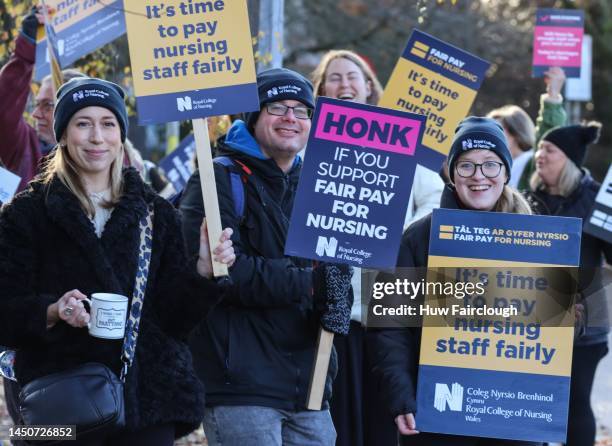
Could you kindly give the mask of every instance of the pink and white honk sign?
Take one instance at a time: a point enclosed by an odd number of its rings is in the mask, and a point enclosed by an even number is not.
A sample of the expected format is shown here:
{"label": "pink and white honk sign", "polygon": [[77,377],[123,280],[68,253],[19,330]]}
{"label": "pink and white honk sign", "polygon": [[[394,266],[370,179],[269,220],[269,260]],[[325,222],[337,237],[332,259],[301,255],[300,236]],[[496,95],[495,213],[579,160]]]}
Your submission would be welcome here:
{"label": "pink and white honk sign", "polygon": [[391,268],[395,266],[418,156],[423,149],[421,142],[426,123],[426,116],[368,105],[319,97],[313,118],[285,246],[285,255],[331,262],[344,263],[360,267]]}
{"label": "pink and white honk sign", "polygon": [[327,103],[320,103],[318,118],[316,125],[315,137],[348,145],[365,147],[407,155],[414,155],[422,125],[422,121],[392,113],[388,110],[376,108],[376,111],[368,111],[347,106]]}
{"label": "pink and white honk sign", "polygon": [[533,62],[533,77],[542,77],[549,67],[556,66],[563,68],[567,77],[580,77],[581,57],[584,21],[584,14],[582,10],[541,9],[537,11],[536,24],[534,31]]}

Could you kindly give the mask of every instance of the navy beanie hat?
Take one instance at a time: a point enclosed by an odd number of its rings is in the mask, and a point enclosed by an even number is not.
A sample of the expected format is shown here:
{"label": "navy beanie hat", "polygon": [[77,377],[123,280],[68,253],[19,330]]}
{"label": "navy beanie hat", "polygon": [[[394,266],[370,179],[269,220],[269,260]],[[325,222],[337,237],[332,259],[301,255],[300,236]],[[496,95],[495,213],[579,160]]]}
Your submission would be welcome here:
{"label": "navy beanie hat", "polygon": [[[313,87],[310,81],[300,74],[294,71],[283,68],[273,68],[260,72],[257,76],[257,83],[260,107],[262,107],[267,103],[285,100],[296,100],[301,102],[309,108],[314,109],[314,104]],[[254,125],[258,118],[260,111],[246,113],[245,118],[249,131],[253,131]]]}
{"label": "navy beanie hat", "polygon": [[450,179],[454,183],[454,168],[457,160],[461,154],[470,150],[482,149],[491,151],[496,153],[504,164],[506,169],[508,180],[510,179],[512,164],[512,159],[503,129],[497,121],[491,118],[470,116],[462,120],[457,127],[448,156],[448,163]]}
{"label": "navy beanie hat", "polygon": [[585,125],[574,125],[554,128],[546,133],[542,138],[542,140],[550,142],[556,145],[577,167],[581,167],[585,159],[587,146],[598,141],[601,128],[601,124],[597,122],[591,122]]}
{"label": "navy beanie hat", "polygon": [[54,131],[57,141],[60,140],[72,116],[81,109],[91,106],[97,106],[106,108],[113,112],[117,119],[120,127],[122,143],[126,139],[128,124],[127,112],[124,100],[125,94],[122,88],[118,85],[112,82],[96,78],[84,77],[76,77],[65,83],[58,90],[56,96],[56,103],[54,111]]}

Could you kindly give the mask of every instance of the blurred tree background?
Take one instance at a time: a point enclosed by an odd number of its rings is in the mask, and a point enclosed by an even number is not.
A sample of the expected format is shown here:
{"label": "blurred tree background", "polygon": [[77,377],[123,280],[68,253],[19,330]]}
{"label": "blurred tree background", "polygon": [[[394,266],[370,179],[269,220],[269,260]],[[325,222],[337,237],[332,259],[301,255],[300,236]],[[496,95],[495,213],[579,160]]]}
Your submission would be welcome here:
{"label": "blurred tree background", "polygon": [[[484,114],[493,108],[506,104],[516,104],[526,109],[532,118],[536,117],[540,93],[544,91],[544,80],[531,78],[532,45],[535,11],[538,7],[561,8],[582,8],[585,12],[585,33],[593,36],[593,100],[580,105],[582,119],[596,119],[604,123],[604,130],[599,144],[591,152],[586,164],[598,179],[602,178],[610,161],[612,113],[612,3],[608,0],[367,0],[285,0],[284,53],[284,64],[306,74],[310,73],[326,50],[344,48],[356,51],[371,63],[384,86],[413,29],[417,28],[489,61],[492,65],[473,105],[471,114]],[[88,74],[107,78],[120,83],[131,91],[127,38],[123,37],[78,61],[76,65]],[[0,67],[8,59],[21,19],[35,1],[0,1]],[[251,17],[251,27],[255,46],[261,34],[257,28],[257,17],[258,0],[248,0]],[[256,51],[256,56],[263,59],[268,56]],[[191,126],[183,126],[183,134]]]}
{"label": "blurred tree background", "polygon": [[585,10],[585,33],[593,36],[593,101],[581,104],[582,119],[597,119],[604,124],[601,142],[591,150],[587,165],[598,179],[602,179],[612,158],[610,148],[612,144],[612,3],[608,0],[556,1],[510,0],[451,1],[437,0],[321,0],[314,2],[303,0],[286,0],[285,45],[288,49],[285,58],[285,65],[310,74],[326,50],[342,48],[354,50],[371,62],[384,86],[413,28],[421,30],[489,61],[491,65],[470,113],[481,115],[504,104],[515,104],[523,107],[534,120],[538,110],[540,94],[545,90],[543,79],[531,77],[533,31],[536,8],[580,8]]}

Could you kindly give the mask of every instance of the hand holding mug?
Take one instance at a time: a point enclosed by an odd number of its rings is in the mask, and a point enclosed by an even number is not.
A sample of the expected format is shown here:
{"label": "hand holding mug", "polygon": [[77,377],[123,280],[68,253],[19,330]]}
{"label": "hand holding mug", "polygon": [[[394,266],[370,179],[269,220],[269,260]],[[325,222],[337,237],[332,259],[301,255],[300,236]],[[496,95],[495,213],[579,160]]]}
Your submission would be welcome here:
{"label": "hand holding mug", "polygon": [[[107,339],[121,339],[124,335],[128,309],[128,298],[122,295],[110,293],[92,293],[91,300],[85,295],[76,289],[66,293],[55,303],[49,306],[47,310],[47,329],[52,327],[61,320],[74,327],[81,328],[87,327],[90,335],[95,337]],[[85,301],[89,306],[89,312],[84,306]]]}
{"label": "hand holding mug", "polygon": [[83,301],[87,300],[87,296],[82,293],[77,289],[75,289],[65,293],[56,303],[50,305],[47,310],[47,328],[52,328],[60,319],[72,326],[77,328],[86,327],[90,320],[90,316],[85,307]]}

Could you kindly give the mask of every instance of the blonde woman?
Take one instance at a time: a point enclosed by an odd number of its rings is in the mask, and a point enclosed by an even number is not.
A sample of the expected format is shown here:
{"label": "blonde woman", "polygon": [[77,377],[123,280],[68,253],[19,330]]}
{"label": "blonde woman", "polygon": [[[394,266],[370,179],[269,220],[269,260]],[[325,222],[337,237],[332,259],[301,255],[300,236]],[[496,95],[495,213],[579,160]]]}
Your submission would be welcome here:
{"label": "blonde woman", "polygon": [[[609,327],[606,303],[603,299],[602,293],[597,293],[602,286],[600,272],[603,262],[612,263],[612,245],[587,233],[583,233],[581,241],[580,272],[579,290],[589,317],[585,333],[574,343],[571,381],[567,446],[593,446],[595,438],[595,421],[590,402],[590,396],[595,372],[598,364],[608,351],[607,338]],[[586,155],[587,146],[597,141],[601,127],[600,123],[592,122],[585,125],[575,125],[555,128],[544,135],[535,154],[535,171],[530,180],[531,190],[527,196],[534,204],[535,211],[542,214],[582,218],[587,219],[600,186],[582,166]]]}
{"label": "blonde woman", "polygon": [[[140,237],[139,220],[153,209],[153,225],[148,279],[140,314],[139,333],[135,356],[125,381],[126,428],[107,437],[77,438],[79,445],[130,445],[139,444],[171,446],[175,439],[196,428],[203,418],[204,391],[192,368],[191,356],[184,341],[189,331],[220,297],[220,289],[212,280],[212,268],[205,228],[201,229],[199,255],[186,261],[178,216],[171,205],[146,186],[136,170],[122,168],[127,127],[123,90],[116,84],[100,79],[81,77],[67,82],[59,89],[54,113],[54,131],[58,146],[40,176],[3,208],[0,218],[0,323],[5,328],[0,333],[0,344],[16,349],[15,372],[20,387],[41,377],[92,362],[103,364],[119,377],[123,340],[100,339],[89,335],[87,328],[90,318],[83,301],[94,292],[110,292],[132,297],[139,268]],[[217,260],[231,265],[235,258],[230,239],[231,230],[225,230],[216,252]],[[77,389],[65,398],[81,398]]]}

